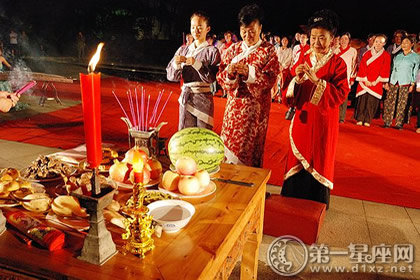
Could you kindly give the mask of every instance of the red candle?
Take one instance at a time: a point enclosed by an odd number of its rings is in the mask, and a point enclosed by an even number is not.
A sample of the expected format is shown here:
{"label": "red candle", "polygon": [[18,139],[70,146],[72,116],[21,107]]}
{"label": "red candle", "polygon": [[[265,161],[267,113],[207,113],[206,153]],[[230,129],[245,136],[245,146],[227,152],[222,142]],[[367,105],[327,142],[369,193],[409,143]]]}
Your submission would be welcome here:
{"label": "red candle", "polygon": [[80,73],[80,81],[82,97],[82,103],[84,122],[85,139],[86,143],[87,157],[87,161],[91,169],[99,166],[102,160],[102,152],[101,145],[102,141],[101,136],[101,103],[100,80],[100,73],[94,73],[84,74]]}
{"label": "red candle", "polygon": [[100,73],[94,73],[95,66],[99,60],[100,51],[104,43],[100,43],[97,51],[90,61],[88,69],[90,70],[88,75],[80,73],[80,83],[81,89],[85,136],[87,155],[87,161],[90,168],[95,168],[99,166],[102,160],[102,154],[101,123],[101,101],[100,78]]}

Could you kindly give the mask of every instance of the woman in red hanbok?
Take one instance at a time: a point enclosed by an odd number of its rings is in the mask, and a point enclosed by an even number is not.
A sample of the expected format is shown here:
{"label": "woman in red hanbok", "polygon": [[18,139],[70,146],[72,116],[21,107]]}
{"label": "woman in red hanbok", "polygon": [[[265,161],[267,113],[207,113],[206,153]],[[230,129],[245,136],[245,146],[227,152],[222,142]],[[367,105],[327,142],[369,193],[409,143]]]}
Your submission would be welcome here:
{"label": "woman in red hanbok", "polygon": [[292,70],[295,75],[284,94],[284,100],[287,105],[296,107],[296,112],[289,129],[290,147],[287,162],[285,180],[282,190],[282,195],[286,196],[313,200],[325,203],[328,207],[330,191],[333,187],[334,164],[338,132],[339,105],[343,103],[349,92],[346,63],[341,57],[334,55],[330,47],[336,32],[338,23],[337,16],[334,12],[327,10],[317,12],[309,21],[310,39],[310,50],[302,54]]}
{"label": "woman in red hanbok", "polygon": [[243,7],[238,16],[240,23],[240,32],[243,42],[239,42],[231,46],[222,58],[217,77],[217,81],[228,94],[228,98],[224,115],[221,136],[225,145],[225,155],[228,162],[258,167],[262,167],[264,146],[265,142],[271,103],[271,95],[270,91],[274,84],[279,71],[279,63],[273,44],[260,40],[262,12],[256,4]]}

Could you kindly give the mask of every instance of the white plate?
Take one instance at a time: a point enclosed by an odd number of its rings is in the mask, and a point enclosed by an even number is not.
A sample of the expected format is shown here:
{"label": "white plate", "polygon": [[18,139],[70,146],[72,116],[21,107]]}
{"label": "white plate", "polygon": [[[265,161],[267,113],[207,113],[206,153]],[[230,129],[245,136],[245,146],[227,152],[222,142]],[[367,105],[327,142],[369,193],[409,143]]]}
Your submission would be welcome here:
{"label": "white plate", "polygon": [[184,195],[177,191],[176,192],[170,191],[169,191],[165,189],[159,185],[159,190],[165,193],[167,193],[173,196],[181,199],[186,198],[184,199],[203,198],[212,195],[217,189],[215,182],[211,181],[210,181],[209,185],[205,188],[199,193],[195,195]]}
{"label": "white plate", "polygon": [[[214,170],[210,171],[208,171],[209,175],[212,176],[219,172],[220,170],[220,166],[217,166]],[[174,172],[176,172],[176,169],[174,165],[172,164],[170,164],[170,170]]]}

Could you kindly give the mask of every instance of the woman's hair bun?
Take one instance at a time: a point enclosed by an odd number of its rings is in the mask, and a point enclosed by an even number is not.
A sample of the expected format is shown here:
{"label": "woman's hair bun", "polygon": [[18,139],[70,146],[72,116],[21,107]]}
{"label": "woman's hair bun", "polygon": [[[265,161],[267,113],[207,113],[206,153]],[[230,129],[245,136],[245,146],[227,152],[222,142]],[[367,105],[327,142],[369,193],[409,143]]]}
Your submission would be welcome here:
{"label": "woman's hair bun", "polygon": [[330,10],[326,9],[315,12],[314,14],[308,21],[308,25],[309,31],[314,28],[322,28],[327,30],[334,36],[336,35],[338,28],[339,24],[338,17],[336,13]]}

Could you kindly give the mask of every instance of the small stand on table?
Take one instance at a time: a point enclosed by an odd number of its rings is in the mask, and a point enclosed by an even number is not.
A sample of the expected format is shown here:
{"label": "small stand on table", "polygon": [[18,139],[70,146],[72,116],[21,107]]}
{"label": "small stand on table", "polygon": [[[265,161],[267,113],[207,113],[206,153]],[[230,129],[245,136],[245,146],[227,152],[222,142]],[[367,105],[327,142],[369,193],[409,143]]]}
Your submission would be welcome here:
{"label": "small stand on table", "polygon": [[113,199],[115,189],[109,185],[103,185],[101,189],[98,176],[98,171],[95,167],[93,170],[92,183],[92,196],[88,196],[72,193],[72,195],[79,199],[81,206],[86,208],[90,218],[89,220],[90,226],[88,234],[85,239],[81,254],[78,258],[84,261],[95,264],[100,265],[104,264],[108,260],[117,253],[116,247],[109,232],[106,227],[103,214],[103,209],[110,204]]}

